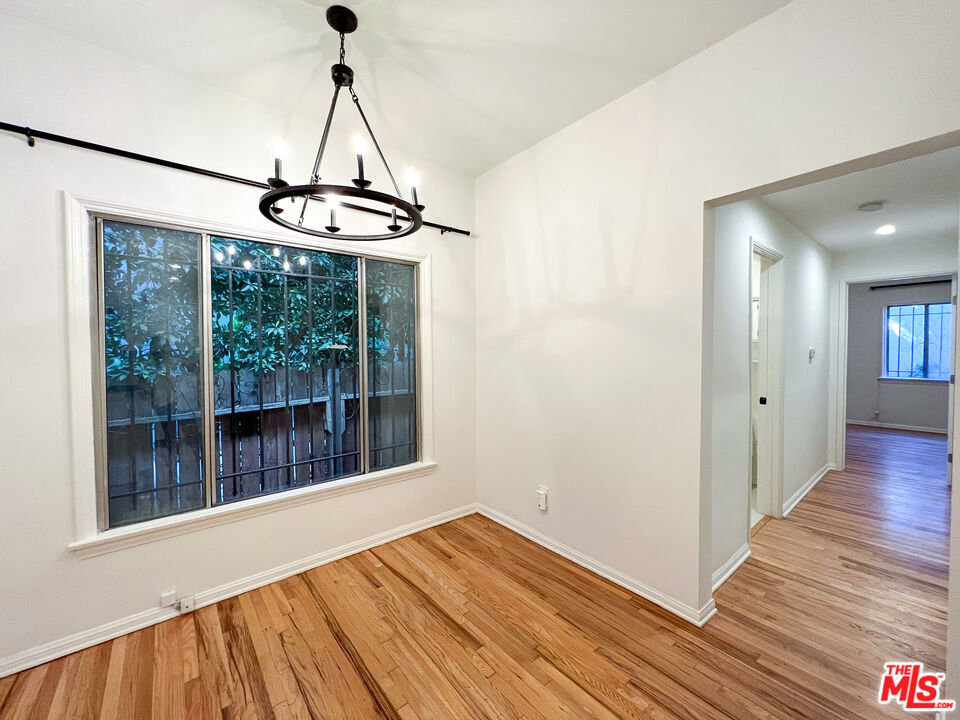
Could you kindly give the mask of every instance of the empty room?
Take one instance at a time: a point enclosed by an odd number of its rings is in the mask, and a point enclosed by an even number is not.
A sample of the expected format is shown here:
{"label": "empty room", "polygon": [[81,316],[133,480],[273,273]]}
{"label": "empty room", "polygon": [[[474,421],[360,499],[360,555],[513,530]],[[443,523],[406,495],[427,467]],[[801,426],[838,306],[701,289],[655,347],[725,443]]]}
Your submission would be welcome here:
{"label": "empty room", "polygon": [[340,719],[679,719],[952,717],[960,691],[960,559],[960,528],[950,506],[955,491],[958,252],[960,245],[960,0],[634,0],[490,2],[407,0],[4,0],[0,5],[0,242],[6,262],[0,289],[0,368],[5,378],[0,440],[0,720]]}

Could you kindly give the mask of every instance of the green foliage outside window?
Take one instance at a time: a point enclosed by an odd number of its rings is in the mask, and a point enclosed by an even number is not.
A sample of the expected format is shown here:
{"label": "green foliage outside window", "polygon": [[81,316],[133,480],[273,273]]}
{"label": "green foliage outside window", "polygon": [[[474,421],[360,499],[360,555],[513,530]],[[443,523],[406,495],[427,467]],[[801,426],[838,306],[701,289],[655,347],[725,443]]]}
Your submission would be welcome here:
{"label": "green foliage outside window", "polygon": [[357,337],[357,258],[252,242],[211,238],[214,372],[231,369],[271,372],[284,367],[304,371],[331,364],[343,367],[355,364],[358,358]]}
{"label": "green foliage outside window", "polygon": [[[358,363],[357,261],[356,257],[215,237],[211,239],[211,280],[214,373],[231,369],[270,372],[286,367],[302,371],[324,366],[347,367]],[[197,374],[199,363],[196,308],[199,283],[198,236],[191,233],[112,222],[103,228],[105,288],[105,353],[107,377],[115,381],[130,380],[130,374],[146,381]],[[410,310],[416,293],[410,266],[371,261],[368,273],[368,302],[376,307],[368,311],[368,356],[382,369],[404,358],[405,350],[414,346],[415,329]],[[157,318],[163,318],[164,335],[156,335]]]}

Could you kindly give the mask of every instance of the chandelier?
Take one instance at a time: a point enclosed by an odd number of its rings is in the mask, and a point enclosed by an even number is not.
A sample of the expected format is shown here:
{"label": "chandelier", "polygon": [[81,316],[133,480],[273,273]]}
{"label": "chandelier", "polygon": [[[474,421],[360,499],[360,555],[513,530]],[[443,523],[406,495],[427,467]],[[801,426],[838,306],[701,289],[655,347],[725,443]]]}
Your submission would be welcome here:
{"label": "chandelier", "polygon": [[[274,176],[266,180],[271,189],[260,197],[259,211],[272,222],[295,231],[319,237],[356,241],[375,241],[402,237],[416,232],[422,225],[423,204],[419,204],[416,186],[411,188],[411,203],[404,198],[366,117],[353,86],[354,72],[345,62],[344,37],[358,28],[357,16],[347,7],[336,5],[327,9],[326,21],[340,36],[339,62],[331,67],[334,90],[309,183],[292,186],[281,178],[281,160],[275,159]],[[351,185],[321,183],[320,170],[338,97],[342,88],[347,89],[392,184],[395,194],[371,189],[371,181],[365,178],[362,143],[356,148],[358,172]],[[341,208],[359,210],[381,216],[387,221],[386,232],[341,233],[337,221],[337,209]],[[309,203],[319,203],[324,207],[319,214],[321,224],[316,224],[317,213],[311,213],[308,221],[308,207]],[[294,208],[282,208],[279,203],[289,199]]]}

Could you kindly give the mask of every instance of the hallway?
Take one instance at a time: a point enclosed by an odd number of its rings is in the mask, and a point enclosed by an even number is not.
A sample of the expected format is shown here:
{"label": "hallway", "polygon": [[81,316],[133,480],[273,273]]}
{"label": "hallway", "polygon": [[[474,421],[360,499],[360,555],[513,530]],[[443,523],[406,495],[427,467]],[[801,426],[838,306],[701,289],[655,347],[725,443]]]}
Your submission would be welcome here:
{"label": "hallway", "polygon": [[875,697],[884,660],[920,660],[929,669],[943,671],[946,649],[946,614],[949,540],[949,493],[946,487],[946,436],[854,426],[847,427],[847,469],[828,473],[785,519],[771,519],[754,529],[751,558],[714,594],[721,612],[708,626],[711,635],[731,637],[762,666],[771,663],[770,672],[790,676],[826,702],[855,694],[865,713],[880,709]]}
{"label": "hallway", "polygon": [[828,474],[785,520],[768,520],[754,533],[754,555],[715,593],[720,612],[701,630],[480,515],[472,515],[343,559],[0,680],[0,718],[259,718],[528,718],[683,718],[694,719],[902,717],[900,709],[875,703],[883,661],[915,659],[942,670],[945,650],[948,503],[943,474],[944,441],[941,437],[854,428],[849,431],[847,472]]}

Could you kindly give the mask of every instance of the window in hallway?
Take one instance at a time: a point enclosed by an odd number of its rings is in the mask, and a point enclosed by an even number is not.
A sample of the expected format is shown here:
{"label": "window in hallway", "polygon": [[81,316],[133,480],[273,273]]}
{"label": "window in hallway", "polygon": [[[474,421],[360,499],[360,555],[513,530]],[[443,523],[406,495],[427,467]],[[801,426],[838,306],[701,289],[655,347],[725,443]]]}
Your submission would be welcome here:
{"label": "window in hallway", "polygon": [[897,305],[887,308],[885,363],[884,377],[949,380],[951,364],[950,354],[952,331],[952,313],[950,303],[932,303],[928,304]]}

